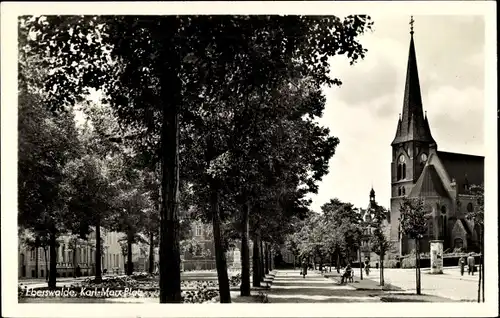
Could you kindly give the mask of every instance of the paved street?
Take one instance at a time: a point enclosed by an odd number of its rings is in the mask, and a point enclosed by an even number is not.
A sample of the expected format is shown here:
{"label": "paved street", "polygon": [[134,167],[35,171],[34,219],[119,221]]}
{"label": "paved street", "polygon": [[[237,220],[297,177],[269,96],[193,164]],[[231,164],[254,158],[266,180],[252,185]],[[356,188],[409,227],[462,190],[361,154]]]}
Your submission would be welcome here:
{"label": "paved street", "polygon": [[378,302],[379,298],[370,296],[367,292],[356,291],[353,287],[346,285],[340,285],[334,280],[326,278],[319,274],[309,270],[307,277],[303,278],[300,274],[299,270],[279,270],[276,275],[271,288],[268,294],[269,303],[295,303],[318,302]]}
{"label": "paved street", "polygon": [[[460,276],[460,272],[458,267],[444,268],[444,273],[438,275],[430,274],[429,269],[422,269],[421,276],[421,283],[422,293],[425,294],[449,298],[455,300],[477,300],[477,282],[478,278],[477,273],[473,276],[469,276],[466,272],[464,276]],[[384,274],[385,282],[399,287],[408,291],[415,291],[415,269],[384,269]],[[369,276],[370,279],[378,280],[380,270],[372,269]]]}

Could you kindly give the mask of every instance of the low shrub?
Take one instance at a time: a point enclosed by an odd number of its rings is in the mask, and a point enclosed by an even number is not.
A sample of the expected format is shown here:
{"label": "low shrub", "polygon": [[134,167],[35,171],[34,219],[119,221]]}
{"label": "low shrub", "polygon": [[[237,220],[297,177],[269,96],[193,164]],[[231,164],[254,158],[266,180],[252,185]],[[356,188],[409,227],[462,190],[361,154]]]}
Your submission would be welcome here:
{"label": "low shrub", "polygon": [[384,268],[398,268],[400,267],[400,263],[399,260],[393,259],[391,259],[384,262]]}
{"label": "low shrub", "polygon": [[181,296],[184,304],[185,303],[202,303],[213,302],[214,299],[219,296],[219,292],[217,290],[213,289],[201,288],[194,290],[182,291]]}
{"label": "low shrub", "polygon": [[241,282],[241,274],[236,274],[230,278],[229,283],[231,287],[236,287],[240,286]]}
{"label": "low shrub", "polygon": [[401,263],[401,267],[404,268],[415,268],[416,266],[416,259],[414,253],[413,255],[403,258]]}

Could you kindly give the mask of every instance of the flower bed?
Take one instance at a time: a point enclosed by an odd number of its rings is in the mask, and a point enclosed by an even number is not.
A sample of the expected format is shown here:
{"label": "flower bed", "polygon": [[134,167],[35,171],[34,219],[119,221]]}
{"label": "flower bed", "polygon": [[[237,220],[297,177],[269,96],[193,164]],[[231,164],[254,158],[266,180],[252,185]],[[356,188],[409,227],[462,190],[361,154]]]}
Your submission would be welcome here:
{"label": "flower bed", "polygon": [[[145,275],[140,273],[129,276],[108,276],[102,277],[101,283],[96,283],[95,278],[88,278],[80,282],[67,285],[68,286],[58,287],[54,290],[49,290],[48,287],[36,288],[40,292],[40,296],[29,296],[32,297],[47,297],[48,293],[70,293],[76,297],[89,297],[84,291],[96,291],[100,292],[99,297],[107,298],[112,297],[117,297],[115,292],[108,293],[106,290],[113,291],[139,291],[139,293],[132,294],[128,294],[129,297],[158,297],[159,289],[159,281],[150,275]],[[182,291],[181,295],[184,303],[205,303],[216,302],[217,298],[219,294],[217,281],[203,280],[198,280],[194,281],[182,281],[181,284]],[[238,286],[241,284],[241,275],[231,276],[229,282],[231,287]],[[18,297],[23,298],[26,294],[26,287],[19,283],[18,288]],[[119,297],[124,297],[121,293]]]}

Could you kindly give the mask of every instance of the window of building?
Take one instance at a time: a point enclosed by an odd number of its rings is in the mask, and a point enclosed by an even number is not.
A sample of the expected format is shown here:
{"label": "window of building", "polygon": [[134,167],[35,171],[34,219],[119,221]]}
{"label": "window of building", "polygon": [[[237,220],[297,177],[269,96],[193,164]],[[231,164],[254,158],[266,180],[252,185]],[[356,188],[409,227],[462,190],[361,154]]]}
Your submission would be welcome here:
{"label": "window of building", "polygon": [[43,279],[44,275],[44,271],[42,268],[41,272],[41,276]]}
{"label": "window of building", "polygon": [[30,261],[34,261],[35,259],[35,249],[32,249],[30,252]]}
{"label": "window of building", "polygon": [[467,206],[467,211],[469,212],[473,212],[474,210],[473,204],[469,202]]}
{"label": "window of building", "polygon": [[446,206],[443,205],[441,208],[441,212],[442,214],[446,214]]}
{"label": "window of building", "polygon": [[446,206],[443,205],[441,208],[441,237],[444,239],[447,235],[447,221],[446,210]]}
{"label": "window of building", "polygon": [[202,234],[202,227],[201,225],[197,225],[195,229],[195,236],[201,236]]}
{"label": "window of building", "polygon": [[405,187],[402,187],[402,195],[404,196],[406,194],[405,191]]}
{"label": "window of building", "polygon": [[397,174],[397,180],[405,179],[406,177],[406,170],[405,157],[402,153],[402,155],[400,155],[398,159]]}

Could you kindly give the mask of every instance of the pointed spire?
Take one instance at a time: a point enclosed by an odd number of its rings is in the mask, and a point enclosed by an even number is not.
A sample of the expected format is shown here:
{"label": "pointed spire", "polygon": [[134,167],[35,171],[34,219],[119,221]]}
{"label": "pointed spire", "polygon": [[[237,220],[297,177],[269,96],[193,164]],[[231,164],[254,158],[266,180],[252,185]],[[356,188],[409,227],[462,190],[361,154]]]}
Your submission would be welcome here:
{"label": "pointed spire", "polygon": [[415,21],[414,22],[413,16],[413,14],[410,19],[410,24],[409,22],[410,26],[410,33],[413,37],[414,32],[413,29],[413,25]]}
{"label": "pointed spire", "polygon": [[416,140],[424,142],[435,143],[432,137],[429,127],[425,121],[422,104],[422,99],[420,87],[418,71],[415,48],[413,33],[413,25],[414,21],[412,15],[410,22],[411,29],[410,34],[411,34],[406,77],[405,86],[402,115],[400,115],[401,126],[399,129],[399,122],[398,125],[398,130],[395,138],[392,144],[413,140]]}

